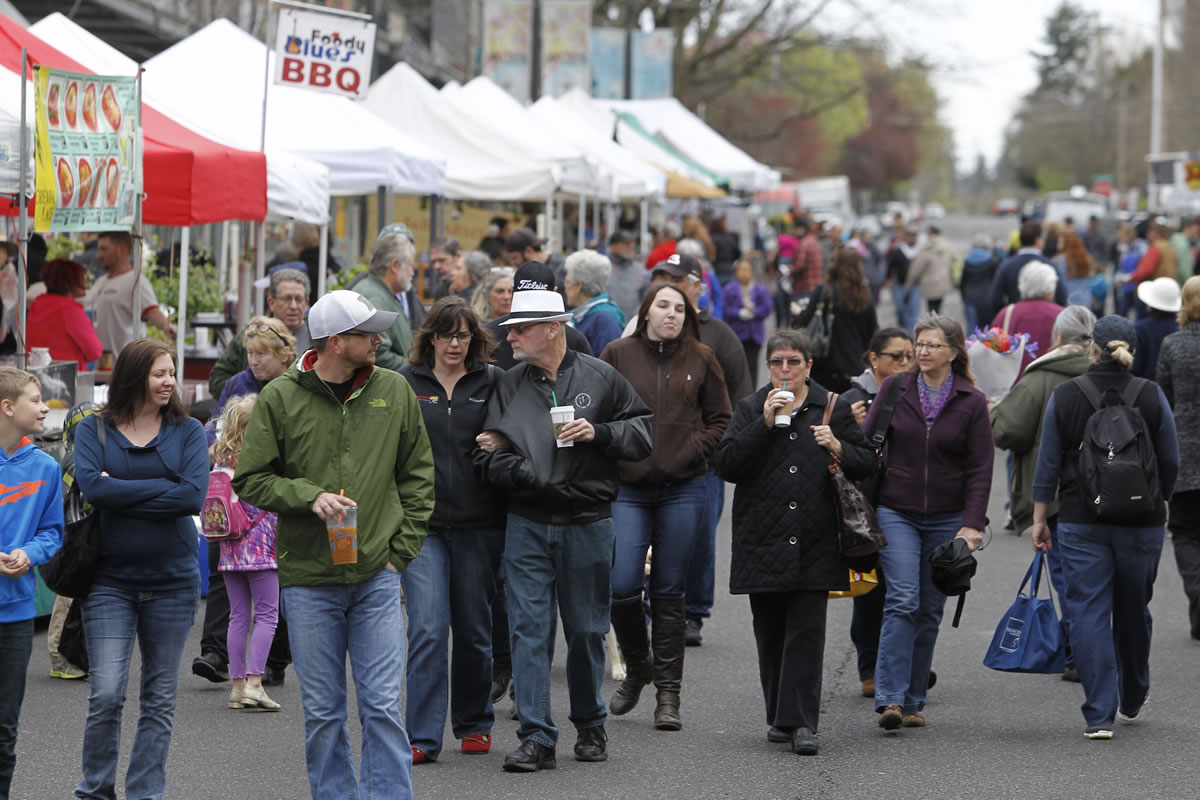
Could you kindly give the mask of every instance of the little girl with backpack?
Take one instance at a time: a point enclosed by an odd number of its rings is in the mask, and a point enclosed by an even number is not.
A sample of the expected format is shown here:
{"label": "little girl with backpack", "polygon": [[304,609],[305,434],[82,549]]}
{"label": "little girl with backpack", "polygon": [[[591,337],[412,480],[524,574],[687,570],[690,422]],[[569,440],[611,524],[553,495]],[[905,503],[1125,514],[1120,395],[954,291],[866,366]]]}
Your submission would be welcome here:
{"label": "little girl with backpack", "polygon": [[[237,498],[230,483],[239,458],[246,430],[256,399],[256,395],[245,395],[229,402],[222,412],[221,434],[213,446],[212,456],[215,467],[210,475],[209,490],[201,514],[202,530],[207,539],[220,541],[219,569],[224,575],[230,608],[227,642],[230,676],[234,684],[227,702],[230,709],[255,708],[276,712],[281,706],[267,695],[262,686],[262,677],[278,620],[279,586],[275,548],[276,514],[260,510]],[[247,668],[246,643],[252,614],[255,622]]]}

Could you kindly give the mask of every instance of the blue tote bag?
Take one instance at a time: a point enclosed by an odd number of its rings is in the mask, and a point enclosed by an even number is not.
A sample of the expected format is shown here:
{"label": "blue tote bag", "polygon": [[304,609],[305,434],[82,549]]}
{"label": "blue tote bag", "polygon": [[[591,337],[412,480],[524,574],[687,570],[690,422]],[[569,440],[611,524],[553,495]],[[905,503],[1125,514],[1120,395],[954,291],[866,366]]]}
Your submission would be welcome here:
{"label": "blue tote bag", "polygon": [[[1018,590],[1017,597],[997,626],[993,639],[983,662],[985,666],[999,671],[1050,674],[1063,672],[1065,668],[1065,644],[1048,586],[1046,599],[1037,597],[1045,561],[1045,554],[1038,550]],[[1026,593],[1032,578],[1032,591]]]}

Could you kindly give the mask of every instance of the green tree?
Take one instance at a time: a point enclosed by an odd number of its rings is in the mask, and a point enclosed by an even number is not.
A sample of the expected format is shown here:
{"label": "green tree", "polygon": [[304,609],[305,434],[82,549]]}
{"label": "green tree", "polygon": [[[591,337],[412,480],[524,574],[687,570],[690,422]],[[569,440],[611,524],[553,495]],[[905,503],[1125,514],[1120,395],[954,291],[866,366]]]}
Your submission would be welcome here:
{"label": "green tree", "polygon": [[1093,51],[1097,29],[1096,15],[1071,2],[1064,0],[1047,20],[1041,43],[1048,49],[1041,51],[1032,51],[1031,55],[1035,58],[1039,84],[1034,94],[1045,96],[1076,97],[1091,86],[1088,70],[1089,61]]}

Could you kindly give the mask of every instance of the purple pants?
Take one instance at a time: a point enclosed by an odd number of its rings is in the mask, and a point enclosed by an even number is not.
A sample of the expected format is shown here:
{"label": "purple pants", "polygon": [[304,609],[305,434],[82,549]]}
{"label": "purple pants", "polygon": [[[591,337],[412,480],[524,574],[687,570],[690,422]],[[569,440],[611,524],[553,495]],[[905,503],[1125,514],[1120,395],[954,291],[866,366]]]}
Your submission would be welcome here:
{"label": "purple pants", "polygon": [[[278,620],[279,583],[277,570],[227,571],[223,572],[230,608],[227,642],[229,671],[233,679],[244,679],[248,674],[263,675]],[[256,623],[251,640],[249,668],[246,667],[246,642],[252,615]]]}

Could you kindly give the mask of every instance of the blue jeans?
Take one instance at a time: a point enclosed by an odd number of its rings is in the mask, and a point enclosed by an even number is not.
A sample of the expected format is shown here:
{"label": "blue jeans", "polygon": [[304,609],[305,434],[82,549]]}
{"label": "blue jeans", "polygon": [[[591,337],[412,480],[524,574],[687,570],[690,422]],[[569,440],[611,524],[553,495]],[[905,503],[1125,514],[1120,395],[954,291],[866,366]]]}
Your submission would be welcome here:
{"label": "blue jeans", "polygon": [[691,560],[688,569],[686,589],[686,618],[701,626],[704,618],[710,617],[715,600],[715,567],[716,529],[723,511],[725,499],[725,482],[716,476],[715,471],[709,471],[704,475],[705,487],[704,512],[693,546]]}
{"label": "blue jeans", "polygon": [[897,316],[897,326],[906,331],[911,333],[921,309],[921,297],[919,288],[915,286],[907,292],[902,285],[892,285],[892,294]]}
{"label": "blue jeans", "polygon": [[[395,570],[386,568],[362,583],[284,587],[282,595],[294,665],[299,680],[305,721],[305,755],[310,787],[314,800],[371,800],[375,798],[411,798],[411,748],[404,726],[401,700],[404,671],[404,627],[401,599],[401,576]],[[347,721],[346,657],[349,653],[362,732],[361,776],[356,777],[354,754],[351,749]]]}
{"label": "blue jeans", "polygon": [[115,779],[120,746],[120,728],[132,651],[136,637],[141,657],[140,713],[126,777],[126,795],[129,800],[143,800],[163,797],[166,781],[166,763],[173,727],[180,664],[199,601],[198,585],[166,591],[142,591],[135,588],[95,585],[82,606],[84,632],[90,663],[88,711],[83,738],[82,763],[83,778],[75,789],[75,797],[93,800],[116,800]]}
{"label": "blue jeans", "polygon": [[[492,677],[492,606],[496,593],[496,576],[503,548],[503,529],[453,530],[430,528],[420,551],[402,576],[408,619],[408,660],[405,720],[411,743],[433,761],[440,755],[449,693],[452,732],[457,739],[471,733],[490,734],[494,721],[490,692]],[[453,648],[449,671],[446,663],[453,629]]]}
{"label": "blue jeans", "polygon": [[550,714],[550,670],[554,606],[557,599],[567,646],[566,670],[571,710],[569,717],[578,730],[603,725],[608,715],[601,694],[605,660],[604,636],[610,624],[610,583],[614,552],[613,520],[605,519],[589,523],[561,525],[537,522],[509,513],[507,523],[504,558],[516,705],[520,720],[517,735],[522,742],[530,739],[554,749],[558,733]]}
{"label": "blue jeans", "polygon": [[612,596],[618,599],[640,598],[645,579],[646,551],[653,545],[653,557],[649,582],[650,597],[678,597],[684,595],[690,562],[693,557],[693,542],[703,533],[700,529],[705,513],[705,478],[699,477],[672,486],[642,487],[622,484],[616,501],[612,507],[612,521],[615,532],[615,555],[612,571]]}
{"label": "blue jeans", "polygon": [[1149,606],[1165,536],[1163,526],[1139,528],[1116,525],[1070,523],[1059,520],[1058,535],[1067,582],[1067,605],[1071,615],[1072,648],[1086,698],[1080,709],[1088,726],[1112,724],[1117,710],[1138,710],[1149,689],[1149,660],[1152,626]]}
{"label": "blue jeans", "polygon": [[986,326],[990,324],[991,319],[988,315],[990,307],[986,302],[982,303],[969,303],[964,301],[964,311],[966,319],[966,333],[969,337],[975,329],[982,326]]}
{"label": "blue jeans", "polygon": [[11,782],[15,765],[15,748],[17,739],[19,715],[25,689],[26,677],[34,633],[34,623],[32,619],[0,623],[0,800],[8,800]]}
{"label": "blue jeans", "polygon": [[877,515],[889,545],[880,552],[880,562],[887,577],[884,613],[875,672],[875,706],[877,711],[888,705],[900,705],[904,714],[919,712],[924,708],[933,653],[947,596],[932,583],[929,555],[941,544],[953,538],[962,525],[962,513],[910,514],[880,506]]}
{"label": "blue jeans", "polygon": [[1058,531],[1058,518],[1056,514],[1046,520],[1051,536],[1052,547],[1046,554],[1046,558],[1049,569],[1051,582],[1058,599],[1061,632],[1066,646],[1066,666],[1071,668],[1075,665],[1073,653],[1071,646],[1071,634],[1070,613],[1067,603],[1067,597],[1068,591],[1063,562],[1063,558]]}

